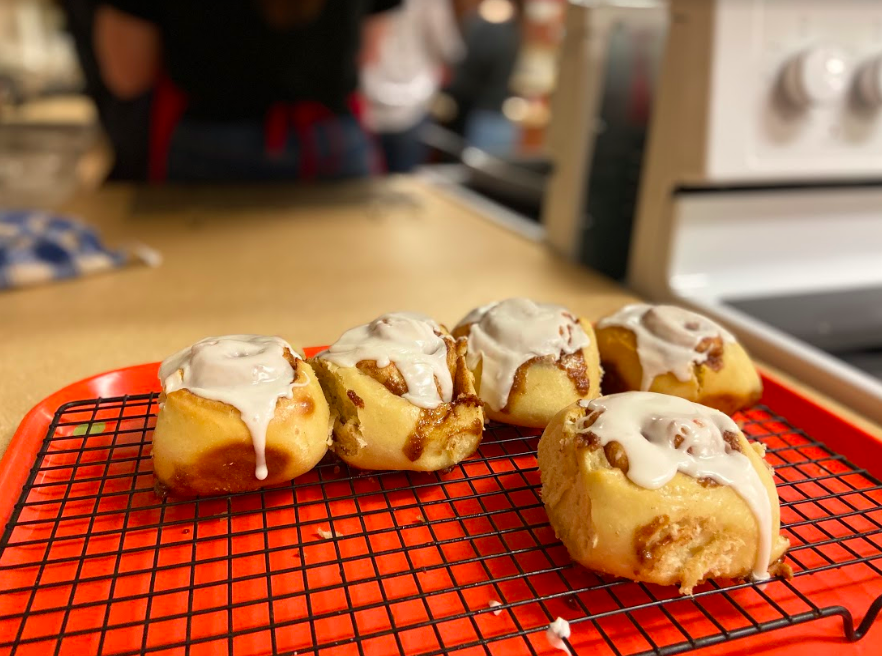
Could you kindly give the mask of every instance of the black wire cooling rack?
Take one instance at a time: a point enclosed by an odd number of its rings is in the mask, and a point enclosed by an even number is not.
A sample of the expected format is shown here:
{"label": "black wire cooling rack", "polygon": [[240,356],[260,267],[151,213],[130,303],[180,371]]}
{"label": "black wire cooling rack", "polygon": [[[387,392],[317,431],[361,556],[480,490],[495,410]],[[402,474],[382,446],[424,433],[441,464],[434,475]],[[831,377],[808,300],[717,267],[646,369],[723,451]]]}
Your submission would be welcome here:
{"label": "black wire cooling rack", "polygon": [[[748,436],[767,445],[767,459],[776,467],[784,530],[793,545],[788,556],[794,578],[763,583],[706,583],[684,598],[673,589],[602,577],[573,564],[551,530],[540,499],[535,432],[499,425],[488,428],[478,454],[446,473],[358,472],[330,459],[291,484],[257,492],[191,500],[160,500],[153,494],[150,453],[156,394],[71,402],[58,409],[0,544],[0,654],[268,654],[554,654],[543,631],[558,616],[571,622],[570,650],[576,654],[671,654],[833,616],[842,618],[845,640],[857,640],[867,632],[882,604],[879,560],[882,555],[882,482],[761,406],[737,416]],[[851,604],[827,603],[832,589],[847,595]],[[865,618],[855,627],[850,606]]]}

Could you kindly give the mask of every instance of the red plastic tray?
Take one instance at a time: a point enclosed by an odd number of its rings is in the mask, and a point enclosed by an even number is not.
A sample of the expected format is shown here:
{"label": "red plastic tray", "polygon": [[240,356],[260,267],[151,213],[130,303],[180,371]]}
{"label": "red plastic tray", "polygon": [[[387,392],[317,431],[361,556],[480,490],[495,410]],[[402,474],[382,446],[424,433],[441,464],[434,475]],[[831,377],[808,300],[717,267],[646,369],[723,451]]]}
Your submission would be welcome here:
{"label": "red plastic tray", "polygon": [[[791,532],[801,566],[824,571],[762,586],[743,585],[722,591],[706,583],[694,600],[658,601],[677,597],[671,589],[604,580],[569,563],[548,525],[538,497],[533,433],[500,427],[487,436],[480,455],[446,474],[348,475],[330,461],[290,486],[259,493],[190,502],[160,503],[150,495],[149,444],[152,404],[71,405],[53,426],[58,409],[74,401],[158,392],[157,363],[101,374],[67,387],[43,401],[26,416],[0,464],[0,524],[18,513],[0,549],[0,654],[86,654],[97,653],[218,654],[310,653],[331,654],[554,654],[542,632],[552,615],[573,620],[571,644],[579,654],[634,653],[656,646],[689,646],[728,629],[732,640],[701,649],[701,653],[876,654],[882,650],[882,636],[876,628],[860,642],[846,643],[840,613],[850,612],[858,623],[882,591],[882,490],[873,476],[882,470],[882,443],[767,376],[763,402],[772,411],[754,410],[741,416],[746,432],[765,441],[782,477],[783,518],[798,522]],[[856,470],[812,441],[813,437],[869,471]],[[826,618],[788,626],[814,609]],[[505,602],[499,617],[487,611],[490,598]],[[753,630],[754,621],[776,630],[734,639]],[[806,467],[824,476],[818,484],[805,479]],[[16,506],[24,484],[31,488],[25,504]],[[328,540],[317,533],[333,526],[338,535]],[[601,619],[577,623],[588,611]]]}

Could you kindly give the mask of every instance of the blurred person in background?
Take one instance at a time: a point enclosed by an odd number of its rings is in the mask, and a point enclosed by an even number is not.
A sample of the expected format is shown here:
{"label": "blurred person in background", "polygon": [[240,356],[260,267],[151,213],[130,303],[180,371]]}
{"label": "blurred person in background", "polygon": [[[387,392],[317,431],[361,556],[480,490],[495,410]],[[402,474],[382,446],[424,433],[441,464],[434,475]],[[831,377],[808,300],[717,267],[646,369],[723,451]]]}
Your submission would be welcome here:
{"label": "blurred person in background", "polygon": [[455,69],[451,83],[445,90],[445,94],[452,103],[454,117],[450,122],[449,128],[464,136],[469,144],[496,154],[501,154],[510,150],[517,139],[516,127],[502,114],[502,105],[510,95],[510,82],[522,41],[521,26],[522,3],[509,0],[482,0],[466,19],[464,29],[466,56]]}
{"label": "blurred person in background", "polygon": [[450,0],[404,0],[401,9],[384,15],[384,27],[378,34],[370,36],[377,38],[377,45],[366,50],[375,56],[367,56],[362,68],[362,87],[367,103],[366,117],[369,126],[378,134],[388,171],[392,173],[408,172],[425,160],[427,149],[420,138],[420,132],[426,123],[429,107],[442,81],[445,65],[456,63],[464,57],[465,49]]}
{"label": "blurred person in background", "polygon": [[101,124],[115,150],[114,161],[107,177],[111,180],[146,180],[148,173],[149,145],[149,127],[152,96],[149,92],[130,98],[121,99],[115,96],[104,83],[93,47],[95,15],[98,4],[97,0],[66,0],[62,3],[66,14],[67,28],[73,37],[85,84],[85,92],[93,101]]}
{"label": "blurred person in background", "polygon": [[[150,93],[148,177],[155,181],[299,180],[334,179],[367,175],[380,170],[375,145],[361,123],[362,104],[357,92],[357,59],[363,23],[372,15],[397,6],[401,0],[220,0],[213,2],[170,0],[105,0],[96,3],[93,26],[94,56],[104,86],[117,101],[128,102]],[[128,151],[120,141],[127,136],[111,133],[118,155]]]}

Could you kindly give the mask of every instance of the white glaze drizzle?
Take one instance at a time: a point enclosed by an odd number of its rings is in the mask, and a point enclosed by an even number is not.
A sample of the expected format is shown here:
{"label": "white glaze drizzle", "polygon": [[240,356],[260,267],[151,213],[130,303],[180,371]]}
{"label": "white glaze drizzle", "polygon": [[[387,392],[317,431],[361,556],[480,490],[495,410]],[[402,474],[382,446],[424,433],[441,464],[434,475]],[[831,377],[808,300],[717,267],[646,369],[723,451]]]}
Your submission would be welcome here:
{"label": "white glaze drizzle", "polygon": [[721,337],[724,342],[735,342],[734,336],[719,325],[706,317],[678,307],[665,305],[633,304],[625,307],[618,312],[599,321],[597,325],[599,329],[615,326],[631,330],[635,335],[638,355],[642,370],[641,390],[649,389],[655,377],[669,372],[674,374],[679,381],[687,382],[693,377],[693,365],[707,362],[709,352],[699,352],[695,349],[704,339]]}
{"label": "white glaze drizzle", "polygon": [[474,370],[480,360],[482,367],[479,395],[495,412],[506,406],[517,369],[532,358],[576,353],[590,343],[589,337],[570,312],[561,306],[536,302],[523,298],[514,298],[480,307],[472,311],[460,322],[459,326],[471,324],[468,341],[467,363]]}
{"label": "white glaze drizzle", "polygon": [[329,348],[316,356],[343,367],[353,367],[363,361],[375,361],[380,368],[395,364],[408,386],[408,392],[401,396],[418,407],[431,409],[452,400],[453,382],[447,363],[448,346],[437,323],[425,315],[407,312],[396,312],[383,315],[368,324],[358,326],[347,331]]}
{"label": "white glaze drizzle", "polygon": [[491,303],[481,306],[472,310],[456,324],[455,329],[480,321],[489,310],[499,304],[501,301],[496,301]]}
{"label": "white glaze drizzle", "polygon": [[268,474],[265,455],[267,427],[274,416],[278,398],[293,398],[293,388],[308,385],[308,380],[295,384],[293,367],[284,357],[286,349],[299,359],[299,355],[282,338],[260,335],[229,335],[206,338],[167,358],[160,366],[159,375],[163,390],[167,395],[183,388],[201,397],[229,404],[240,411],[242,421],[248,427],[254,446],[256,463],[255,476],[258,480],[264,480]]}
{"label": "white glaze drizzle", "polygon": [[[574,423],[578,432],[592,432],[603,446],[611,442],[618,442],[624,449],[629,462],[627,476],[635,484],[648,489],[658,489],[672,480],[678,471],[696,479],[707,477],[722,485],[728,485],[743,499],[755,517],[758,529],[757,555],[752,574],[755,580],[767,580],[771,546],[772,509],[766,488],[748,457],[741,452],[731,449],[723,435],[727,430],[739,435],[738,426],[725,414],[678,397],[648,392],[625,392],[578,403],[589,411]],[[585,425],[594,410],[603,411],[589,428]],[[679,435],[682,439],[680,446],[675,447],[675,438]]]}
{"label": "white glaze drizzle", "polygon": [[557,617],[554,622],[551,623],[546,630],[546,637],[550,645],[554,648],[571,654],[563,639],[569,639],[571,635],[571,629],[569,623],[561,617]]}

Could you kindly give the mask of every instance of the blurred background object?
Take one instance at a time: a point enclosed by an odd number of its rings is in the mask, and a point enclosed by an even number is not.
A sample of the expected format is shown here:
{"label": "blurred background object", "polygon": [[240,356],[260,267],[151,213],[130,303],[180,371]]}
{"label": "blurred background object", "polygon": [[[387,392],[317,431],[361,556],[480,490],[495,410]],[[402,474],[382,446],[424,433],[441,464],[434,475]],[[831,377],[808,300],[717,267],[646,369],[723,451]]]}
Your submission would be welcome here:
{"label": "blurred background object", "polygon": [[0,206],[48,208],[59,204],[80,186],[99,184],[106,172],[107,160],[95,122],[94,107],[80,94],[83,80],[71,39],[64,30],[64,15],[56,4],[47,0],[5,0],[0,6]]}
{"label": "blurred background object", "polygon": [[627,282],[644,297],[690,305],[727,323],[756,357],[786,369],[830,395],[875,418],[882,420],[882,115],[880,65],[882,58],[882,4],[875,0],[756,0],[672,0],[668,45],[654,108],[628,267]]}
{"label": "blurred background object", "polygon": [[427,134],[429,142],[458,165],[446,171],[435,171],[434,179],[454,193],[479,203],[489,199],[496,215],[534,222],[526,231],[535,233],[551,163],[546,148],[546,133],[550,118],[548,104],[555,85],[557,50],[563,30],[564,0],[483,0],[464,12],[464,31],[467,56],[454,70],[452,79],[436,105],[436,116],[440,125]]}
{"label": "blurred background object", "polygon": [[621,281],[626,273],[632,225],[636,208],[647,133],[668,26],[667,3],[647,0],[642,2],[569,3],[566,22],[567,28],[560,59],[559,83],[552,105],[553,120],[549,137],[549,151],[555,162],[555,171],[550,180],[542,215],[549,242],[557,251]]}
{"label": "blurred background object", "polygon": [[105,272],[136,262],[143,262],[152,266],[160,266],[162,259],[158,252],[141,244],[130,244],[122,248],[112,248],[105,244],[97,230],[73,218],[54,215],[41,211],[0,211],[0,290],[41,284],[54,281]]}
{"label": "blurred background object", "polygon": [[[52,206],[76,189],[78,177],[62,182],[57,176],[75,170],[87,154],[93,159],[89,170],[109,180],[303,180],[378,172],[375,146],[382,149],[388,172],[408,171],[419,165],[455,164],[465,184],[537,221],[550,164],[546,144],[559,43],[563,32],[564,0],[447,0],[371,1],[311,0],[307,4],[278,0],[239,0],[214,7],[163,0],[15,0],[0,6],[2,102],[0,120],[16,126],[16,136],[0,136],[16,153],[14,163],[5,166],[7,200],[14,193],[28,201],[34,188],[50,188],[40,204]],[[47,97],[64,92],[65,101],[36,137],[20,118],[46,114]],[[375,141],[363,140],[361,107]],[[353,94],[359,71],[366,104]],[[103,166],[96,164],[95,152],[104,155]]]}
{"label": "blurred background object", "polygon": [[47,0],[5,0],[0,6],[0,99],[6,104],[16,105],[38,96],[71,92],[80,88],[81,76],[75,58],[71,40],[63,31],[63,16],[57,5]]}
{"label": "blurred background object", "polygon": [[468,144],[494,154],[505,154],[511,150],[515,140],[513,127],[502,113],[502,105],[510,93],[510,82],[521,41],[521,11],[519,5],[508,0],[482,0],[474,11],[465,18],[464,33],[467,55],[454,70],[452,79],[445,92],[452,100],[456,109],[449,126],[454,132],[464,136]]}
{"label": "blurred background object", "polygon": [[150,117],[152,96],[149,92],[134,98],[121,99],[114,95],[104,82],[94,48],[95,32],[95,15],[100,2],[96,0],[63,0],[67,29],[74,41],[84,80],[82,92],[94,106],[98,120],[106,136],[112,152],[108,180],[147,180],[148,168],[148,128]]}
{"label": "blurred background object", "polygon": [[465,45],[461,37],[452,5],[448,0],[404,0],[402,8],[389,13],[374,22],[382,25],[381,29],[366,30],[362,51],[370,54],[362,57],[361,84],[367,102],[366,113],[367,124],[379,137],[388,173],[401,173],[410,171],[427,159],[427,148],[420,134],[429,119],[429,109],[445,75],[445,67],[462,59],[465,53]]}
{"label": "blurred background object", "polygon": [[[134,140],[143,144],[143,134],[148,134],[147,175],[152,182],[309,181],[365,176],[378,171],[377,152],[363,125],[363,103],[357,92],[360,36],[375,15],[400,5],[399,0],[242,0],[218,3],[181,3],[174,0],[103,0],[94,9],[92,42],[100,80],[116,101],[133,101],[150,94],[149,123],[115,133],[108,129],[112,141]],[[133,149],[129,143],[116,148],[118,156]]]}

